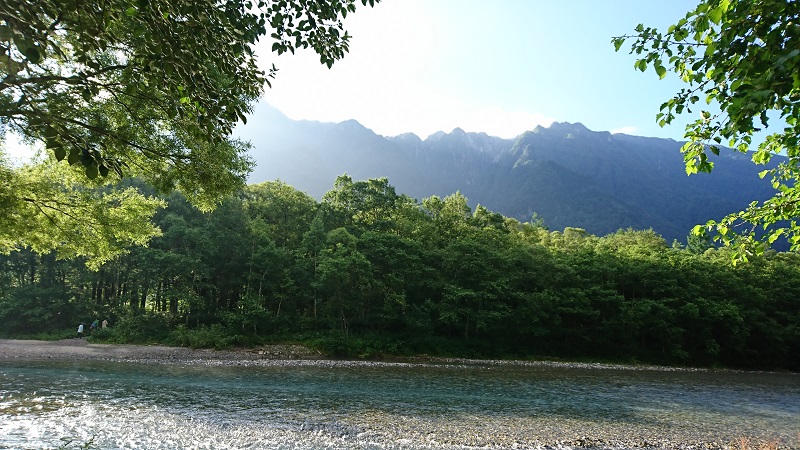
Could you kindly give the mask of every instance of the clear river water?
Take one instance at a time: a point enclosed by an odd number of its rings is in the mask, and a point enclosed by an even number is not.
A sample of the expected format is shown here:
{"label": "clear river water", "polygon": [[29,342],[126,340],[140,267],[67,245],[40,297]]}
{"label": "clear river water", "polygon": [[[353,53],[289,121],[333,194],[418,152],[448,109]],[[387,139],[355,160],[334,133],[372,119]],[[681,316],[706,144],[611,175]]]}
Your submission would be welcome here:
{"label": "clear river water", "polygon": [[364,449],[573,448],[577,446],[605,448],[653,447],[706,442],[729,443],[742,436],[775,439],[790,447],[800,449],[800,374],[640,369],[607,366],[540,364],[421,364],[326,361],[286,361],[257,366],[219,366],[88,361],[38,361],[0,360],[0,449],[66,448],[217,449]]}

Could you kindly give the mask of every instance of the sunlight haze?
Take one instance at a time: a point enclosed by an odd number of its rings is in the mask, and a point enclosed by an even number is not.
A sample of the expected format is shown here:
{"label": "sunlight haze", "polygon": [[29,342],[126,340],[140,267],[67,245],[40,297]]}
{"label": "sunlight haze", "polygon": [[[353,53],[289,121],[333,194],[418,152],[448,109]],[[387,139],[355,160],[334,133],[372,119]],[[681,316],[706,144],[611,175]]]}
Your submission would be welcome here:
{"label": "sunlight haze", "polygon": [[696,2],[684,0],[665,2],[635,0],[550,2],[519,0],[385,0],[373,9],[361,7],[346,19],[345,27],[352,36],[350,53],[328,70],[309,49],[280,57],[268,51],[270,43],[264,40],[259,49],[264,69],[274,63],[280,71],[262,99],[291,118],[332,122],[354,119],[379,134],[390,136],[412,131],[423,138],[439,130],[448,132],[455,128],[509,138],[540,125],[547,126],[554,121],[580,122],[591,129],[679,139],[683,136],[683,123],[662,129],[654,121],[660,105],[681,88],[678,79],[659,80],[654,72],[641,73],[633,68],[635,58],[624,49],[615,54],[611,37],[631,33],[638,23],[664,28],[680,19]]}

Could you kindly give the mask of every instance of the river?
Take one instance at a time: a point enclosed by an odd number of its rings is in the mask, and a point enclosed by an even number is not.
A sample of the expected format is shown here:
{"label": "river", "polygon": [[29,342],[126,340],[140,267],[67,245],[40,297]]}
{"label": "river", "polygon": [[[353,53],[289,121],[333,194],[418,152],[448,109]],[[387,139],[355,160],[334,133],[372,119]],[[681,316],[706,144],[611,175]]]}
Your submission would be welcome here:
{"label": "river", "polygon": [[207,449],[388,449],[551,448],[593,447],[597,448],[676,447],[706,443],[727,444],[743,436],[777,440],[790,448],[800,448],[800,374],[725,371],[640,369],[610,366],[539,364],[423,364],[328,361],[287,361],[258,366],[147,364],[95,361],[38,361],[0,360],[0,449],[68,448]]}

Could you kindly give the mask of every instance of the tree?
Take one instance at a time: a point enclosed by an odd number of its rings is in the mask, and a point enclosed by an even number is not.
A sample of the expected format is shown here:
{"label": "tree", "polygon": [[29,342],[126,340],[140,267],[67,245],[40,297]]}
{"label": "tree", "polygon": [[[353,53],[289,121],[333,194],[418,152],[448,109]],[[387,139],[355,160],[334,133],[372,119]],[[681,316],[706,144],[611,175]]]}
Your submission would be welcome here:
{"label": "tree", "polygon": [[[633,38],[631,53],[637,55],[636,68],[644,72],[650,66],[663,79],[671,70],[689,85],[662,105],[656,119],[662,127],[669,124],[679,115],[700,108],[699,117],[687,126],[685,136],[689,141],[682,147],[687,173],[709,172],[714,168],[708,152],[718,156],[722,144],[744,153],[750,151],[756,133],[768,128],[768,122],[777,118],[786,124],[767,136],[750,155],[755,164],[765,164],[777,155],[785,156],[777,166],[763,171],[760,176],[770,175],[777,194],[762,203],[754,202],[745,210],[694,228],[695,233],[716,229],[718,241],[737,249],[737,258],[746,260],[752,253],[759,253],[782,236],[788,238],[793,250],[800,250],[800,183],[800,73],[800,52],[795,43],[800,36],[800,2],[781,0],[704,0],[664,33],[641,24],[637,26],[635,35],[615,37],[612,41],[618,51],[627,39]],[[755,234],[758,226],[764,229],[765,233]],[[702,108],[701,100],[710,106]]]}
{"label": "tree", "polygon": [[358,245],[359,251],[368,259],[372,271],[373,287],[372,291],[374,300],[371,305],[376,317],[375,325],[382,330],[395,330],[408,328],[418,331],[426,330],[429,320],[427,312],[423,310],[422,300],[430,290],[430,285],[435,283],[436,271],[430,264],[430,254],[418,241],[386,231],[368,231],[361,236]]}
{"label": "tree", "polygon": [[315,323],[318,317],[319,291],[320,263],[327,235],[324,225],[323,211],[319,211],[312,220],[310,226],[309,230],[304,233],[301,245],[301,250],[306,259],[303,260],[308,263],[309,285],[312,289],[312,302],[311,312]]}
{"label": "tree", "polygon": [[430,227],[425,236],[438,248],[444,248],[452,241],[465,234],[471,227],[470,223],[472,211],[465,196],[458,192],[442,198],[435,195],[422,200],[421,209],[429,219]]}
{"label": "tree", "polygon": [[350,323],[355,315],[360,315],[363,322],[369,312],[366,302],[372,282],[370,263],[366,258],[357,248],[357,239],[344,228],[337,228],[327,233],[326,244],[320,254],[315,283],[326,298],[325,306],[332,325],[338,324],[343,334],[348,336]]}
{"label": "tree", "polygon": [[297,246],[302,240],[304,231],[308,228],[316,212],[317,205],[315,200],[307,194],[298,190],[280,181],[268,181],[262,183],[248,186],[241,194],[244,199],[244,205],[251,220],[262,220],[272,238],[280,247]]}
{"label": "tree", "polygon": [[[266,72],[258,68],[254,46],[262,36],[271,39],[274,53],[293,52],[298,48],[312,48],[329,67],[349,50],[349,35],[343,31],[342,19],[356,8],[356,0],[228,0],[159,0],[86,2],[75,0],[10,0],[0,3],[0,168],[5,176],[14,176],[9,164],[2,161],[2,145],[9,130],[30,143],[43,143],[53,159],[81,168],[87,180],[104,179],[111,184],[124,176],[137,176],[164,192],[179,188],[193,204],[205,210],[211,209],[225,197],[243,187],[251,163],[246,154],[247,144],[230,138],[231,129],[244,118],[277,69]],[[0,216],[15,215],[29,194],[19,182],[14,189],[0,191]],[[90,209],[73,214],[91,217]],[[361,0],[361,4],[373,6],[376,0]],[[140,232],[139,241],[153,236]],[[48,222],[38,217],[39,226]]]}
{"label": "tree", "polygon": [[334,184],[334,188],[326,193],[323,197],[323,203],[329,207],[335,218],[344,226],[354,225],[366,229],[387,229],[396,225],[396,219],[404,213],[403,209],[415,201],[404,195],[398,195],[386,177],[358,181],[354,181],[350,176],[345,174],[337,177]]}
{"label": "tree", "polygon": [[448,325],[462,325],[464,339],[469,339],[471,333],[476,336],[480,331],[490,330],[510,314],[510,309],[506,303],[509,296],[509,271],[506,265],[504,248],[498,248],[488,239],[482,239],[481,234],[454,239],[443,251],[442,270],[446,275],[439,312],[441,321]]}
{"label": "tree", "polygon": [[159,235],[161,231],[149,221],[157,208],[163,205],[163,201],[142,195],[134,186],[100,190],[97,182],[93,189],[82,183],[81,176],[72,167],[48,165],[29,166],[13,170],[0,165],[0,252],[7,253],[15,249],[27,247],[41,254],[56,250],[61,258],[89,257],[87,263],[92,269],[124,252],[126,247],[133,245],[144,245],[151,237]]}

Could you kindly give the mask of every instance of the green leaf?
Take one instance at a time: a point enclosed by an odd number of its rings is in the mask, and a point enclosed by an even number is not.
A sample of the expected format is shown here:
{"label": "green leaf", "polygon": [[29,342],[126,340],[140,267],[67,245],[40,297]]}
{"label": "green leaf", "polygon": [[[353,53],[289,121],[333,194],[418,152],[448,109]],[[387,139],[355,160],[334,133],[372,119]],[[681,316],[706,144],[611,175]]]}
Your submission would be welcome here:
{"label": "green leaf", "polygon": [[98,166],[95,164],[90,164],[86,166],[85,171],[86,175],[90,180],[94,180],[97,178],[98,174]]}
{"label": "green leaf", "polygon": [[58,136],[59,134],[57,130],[53,127],[48,125],[45,128],[43,133],[46,138],[52,138]]}
{"label": "green leaf", "polygon": [[0,42],[9,42],[12,40],[13,36],[13,32],[11,28],[9,26],[5,25],[0,25]]}
{"label": "green leaf", "polygon": [[58,161],[62,161],[66,156],[66,151],[62,146],[58,146],[53,148],[53,151],[55,156]]}
{"label": "green leaf", "polygon": [[34,46],[30,46],[24,50],[24,54],[28,61],[34,64],[40,63],[42,58],[42,54],[38,48]]}
{"label": "green leaf", "polygon": [[708,12],[708,16],[709,18],[713,23],[718,25],[721,21],[722,15],[724,11],[722,7],[717,7],[712,9],[712,10]]}
{"label": "green leaf", "polygon": [[661,80],[662,79],[666,76],[667,71],[663,66],[659,65],[658,64],[655,68],[656,72]]}
{"label": "green leaf", "polygon": [[70,152],[67,160],[70,165],[73,165],[80,161],[80,158],[81,154],[79,149],[74,147],[70,150]]}
{"label": "green leaf", "polygon": [[129,17],[135,16],[137,13],[138,12],[136,8],[134,7],[129,7],[126,11],[126,15]]}

